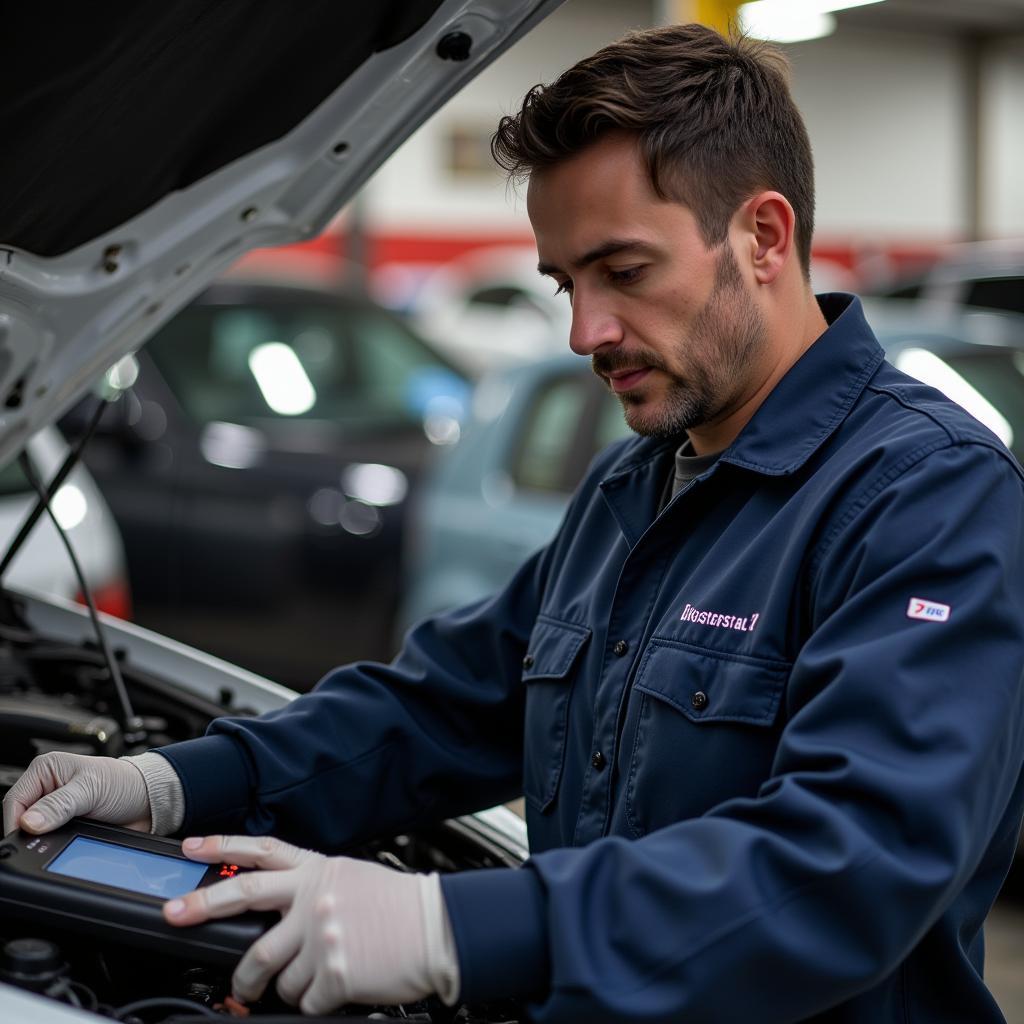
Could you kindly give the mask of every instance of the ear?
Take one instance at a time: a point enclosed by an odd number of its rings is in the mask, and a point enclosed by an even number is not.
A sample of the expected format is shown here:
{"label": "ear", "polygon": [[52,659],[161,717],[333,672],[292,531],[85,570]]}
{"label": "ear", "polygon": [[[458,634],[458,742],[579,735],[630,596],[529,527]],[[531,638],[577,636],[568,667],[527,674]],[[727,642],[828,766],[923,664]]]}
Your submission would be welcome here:
{"label": "ear", "polygon": [[795,214],[789,201],[778,192],[766,191],[753,197],[743,204],[737,213],[745,238],[753,272],[758,284],[769,284],[775,281],[788,261],[795,257]]}

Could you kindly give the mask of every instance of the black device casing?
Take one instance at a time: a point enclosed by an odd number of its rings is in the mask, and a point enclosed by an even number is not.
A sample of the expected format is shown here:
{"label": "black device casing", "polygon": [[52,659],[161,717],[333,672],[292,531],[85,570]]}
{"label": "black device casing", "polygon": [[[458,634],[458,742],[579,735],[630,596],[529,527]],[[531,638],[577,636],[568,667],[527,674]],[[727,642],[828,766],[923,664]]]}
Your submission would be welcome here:
{"label": "black device casing", "polygon": [[[0,914],[5,920],[65,928],[152,950],[202,964],[232,967],[256,939],[277,920],[277,915],[251,912],[186,928],[168,925],[162,915],[163,899],[89,881],[71,878],[48,871],[47,866],[78,836],[186,860],[178,841],[85,819],[73,819],[64,826],[38,837],[19,830],[0,841]],[[210,865],[197,887],[219,882],[227,865]]]}

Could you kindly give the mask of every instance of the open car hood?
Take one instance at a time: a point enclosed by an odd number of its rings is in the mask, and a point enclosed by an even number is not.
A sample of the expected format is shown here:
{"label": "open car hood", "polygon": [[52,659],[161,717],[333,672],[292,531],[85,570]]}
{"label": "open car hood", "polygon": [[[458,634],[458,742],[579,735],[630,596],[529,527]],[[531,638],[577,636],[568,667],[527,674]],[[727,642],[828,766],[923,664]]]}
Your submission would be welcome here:
{"label": "open car hood", "polygon": [[297,6],[248,0],[179,0],[161,7],[121,2],[90,10],[88,18],[60,20],[44,7],[21,7],[4,17],[11,62],[0,109],[0,465],[9,460],[31,434],[58,417],[122,356],[134,350],[206,283],[250,248],[288,243],[315,235],[398,145],[470,79],[560,4],[562,0],[380,0],[366,5],[315,0]]}

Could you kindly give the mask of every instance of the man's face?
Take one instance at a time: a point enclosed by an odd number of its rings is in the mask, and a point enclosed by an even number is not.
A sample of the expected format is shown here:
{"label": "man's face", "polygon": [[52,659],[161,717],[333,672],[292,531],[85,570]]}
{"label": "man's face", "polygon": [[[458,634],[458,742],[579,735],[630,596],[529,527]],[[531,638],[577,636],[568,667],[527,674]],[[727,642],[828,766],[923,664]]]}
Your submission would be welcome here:
{"label": "man's face", "polygon": [[723,246],[707,249],[690,209],[657,196],[632,138],[611,135],[569,160],[531,176],[527,207],[537,240],[540,269],[569,294],[573,315],[570,345],[575,352],[591,356],[594,370],[621,400],[628,425],[641,435],[668,436],[722,420],[745,396],[767,344],[767,330],[727,239]]}

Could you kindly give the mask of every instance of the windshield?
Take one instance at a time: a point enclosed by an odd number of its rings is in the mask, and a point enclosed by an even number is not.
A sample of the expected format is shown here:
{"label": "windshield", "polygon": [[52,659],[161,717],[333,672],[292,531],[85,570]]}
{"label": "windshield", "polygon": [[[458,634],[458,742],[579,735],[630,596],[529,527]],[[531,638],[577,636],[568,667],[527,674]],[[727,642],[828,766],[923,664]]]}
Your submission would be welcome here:
{"label": "windshield", "polygon": [[18,462],[14,460],[0,468],[0,497],[19,495],[30,492],[31,488]]}
{"label": "windshield", "polygon": [[987,350],[960,354],[939,354],[922,347],[909,347],[901,350],[894,359],[895,365],[905,372],[937,388],[959,404],[993,431],[1020,460],[1024,454],[1024,352]]}
{"label": "windshield", "polygon": [[200,424],[213,421],[324,420],[363,427],[400,422],[422,422],[432,400],[445,395],[459,397],[466,386],[447,364],[397,319],[373,307],[312,302],[281,304],[256,302],[237,305],[192,305],[156,334],[146,348],[187,414]]}

